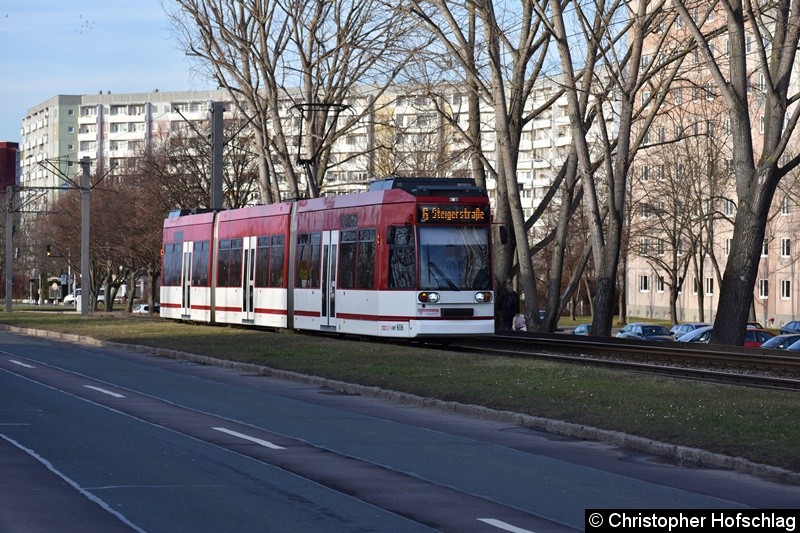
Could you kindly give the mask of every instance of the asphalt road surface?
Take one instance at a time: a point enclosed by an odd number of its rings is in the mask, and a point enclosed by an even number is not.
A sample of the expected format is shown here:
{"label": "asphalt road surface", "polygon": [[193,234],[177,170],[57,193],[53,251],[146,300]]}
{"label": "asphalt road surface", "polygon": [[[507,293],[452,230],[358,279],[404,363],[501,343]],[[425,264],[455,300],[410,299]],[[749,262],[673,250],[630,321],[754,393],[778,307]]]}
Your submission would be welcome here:
{"label": "asphalt road surface", "polygon": [[177,532],[390,531],[563,531],[584,529],[584,509],[671,509],[792,508],[800,501],[800,488],[729,471],[671,465],[645,454],[598,443],[563,438],[509,424],[485,421],[217,367],[116,349],[90,348],[63,342],[0,332],[0,532],[153,531]]}

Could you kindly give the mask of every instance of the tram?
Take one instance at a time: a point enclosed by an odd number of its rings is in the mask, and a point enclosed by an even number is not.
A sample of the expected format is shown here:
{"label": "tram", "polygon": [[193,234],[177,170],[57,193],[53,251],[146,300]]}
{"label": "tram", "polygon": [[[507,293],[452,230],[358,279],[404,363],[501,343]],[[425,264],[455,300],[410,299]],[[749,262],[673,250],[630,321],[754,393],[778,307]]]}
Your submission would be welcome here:
{"label": "tram", "polygon": [[172,211],[164,222],[162,285],[160,295],[160,316],[171,319],[400,338],[482,335],[494,333],[494,310],[491,263],[491,215],[487,193],[470,179],[410,178],[395,177],[373,182],[367,192],[308,199],[222,211]]}

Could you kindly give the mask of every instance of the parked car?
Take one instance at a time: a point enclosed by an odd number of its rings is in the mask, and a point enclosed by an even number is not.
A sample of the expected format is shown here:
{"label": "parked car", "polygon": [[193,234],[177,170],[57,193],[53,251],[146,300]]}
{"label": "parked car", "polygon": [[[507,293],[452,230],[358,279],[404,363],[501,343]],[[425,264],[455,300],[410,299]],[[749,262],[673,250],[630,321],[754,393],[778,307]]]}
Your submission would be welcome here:
{"label": "parked car", "polygon": [[762,325],[758,322],[748,322],[747,324],[747,328],[763,329],[763,325]]}
{"label": "parked car", "polygon": [[[775,335],[765,330],[748,327],[745,333],[744,347],[759,347],[763,343]],[[708,343],[713,331],[713,325],[707,327],[699,328],[677,339],[680,342],[693,342]]]}
{"label": "parked car", "polygon": [[682,336],[701,327],[705,327],[710,326],[710,324],[701,322],[688,322],[674,325],[670,330],[674,338],[677,339]]}
{"label": "parked car", "polygon": [[785,348],[788,351],[800,351],[800,340],[799,340]]}
{"label": "parked car", "polygon": [[659,341],[674,340],[668,329],[660,324],[638,323],[631,323],[623,327],[615,336],[619,338],[624,338],[645,340],[652,341]]}
{"label": "parked car", "polygon": [[800,320],[793,320],[781,326],[779,330],[781,334],[800,333]]}
{"label": "parked car", "polygon": [[76,301],[79,297],[80,299],[81,289],[79,288],[73,291],[65,296],[63,300],[64,305],[76,305]]}
{"label": "parked car", "polygon": [[[146,314],[150,313],[150,308],[149,304],[136,304],[131,312],[138,314]],[[154,313],[158,313],[160,309],[160,305],[157,301],[154,305]]]}
{"label": "parked car", "polygon": [[572,334],[575,335],[586,336],[590,335],[590,324],[579,324],[573,329]]}
{"label": "parked car", "polygon": [[693,343],[708,343],[714,328],[709,325],[698,328],[685,334],[677,339],[678,342]]}
{"label": "parked car", "polygon": [[777,335],[766,341],[761,345],[762,348],[781,349],[786,349],[800,339],[800,333],[791,333],[787,334]]}
{"label": "parked car", "polygon": [[765,342],[775,336],[775,335],[766,330],[753,328],[746,329],[744,345],[746,347],[760,347]]}
{"label": "parked car", "polygon": [[[81,288],[77,288],[73,293],[71,293],[64,297],[64,305],[77,305],[77,300],[79,300],[81,296]],[[102,304],[105,300],[104,293],[104,288],[100,288],[97,301]]]}

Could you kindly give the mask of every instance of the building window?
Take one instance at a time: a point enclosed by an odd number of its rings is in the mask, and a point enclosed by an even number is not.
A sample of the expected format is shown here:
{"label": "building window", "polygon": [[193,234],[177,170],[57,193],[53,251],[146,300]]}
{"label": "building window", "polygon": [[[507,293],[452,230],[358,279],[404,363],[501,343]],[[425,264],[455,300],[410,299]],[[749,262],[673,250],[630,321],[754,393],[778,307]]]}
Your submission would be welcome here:
{"label": "building window", "polygon": [[735,205],[734,201],[729,199],[725,199],[724,202],[724,214],[727,216],[733,216],[735,212]]}
{"label": "building window", "polygon": [[647,275],[640,275],[639,280],[639,288],[640,292],[649,292],[649,276]]}
{"label": "building window", "polygon": [[659,239],[656,241],[657,251],[657,255],[662,256],[665,254],[665,242],[663,239]]}
{"label": "building window", "polygon": [[790,299],[791,295],[791,280],[781,280],[781,299]]}
{"label": "building window", "polygon": [[656,281],[656,288],[657,292],[662,293],[665,291],[665,281],[663,276],[657,276]]}
{"label": "building window", "polygon": [[693,277],[692,280],[693,281],[692,286],[692,293],[693,295],[697,295],[700,289],[699,284],[700,286],[699,280],[695,277]]}
{"label": "building window", "polygon": [[767,279],[758,279],[758,299],[767,299],[769,295],[769,284]]}
{"label": "building window", "polygon": [[762,246],[762,251],[761,256],[763,257],[767,257],[768,255],[768,243],[767,239],[764,239]]}
{"label": "building window", "polygon": [[649,218],[649,217],[651,213],[650,205],[651,204],[644,202],[640,204],[640,214],[641,218]]}
{"label": "building window", "polygon": [[781,257],[791,257],[791,239],[787,238],[781,238]]}
{"label": "building window", "polygon": [[645,256],[649,255],[649,238],[640,238],[640,255]]}
{"label": "building window", "polygon": [[725,255],[729,255],[731,250],[732,243],[732,239],[727,237],[724,241],[724,251]]}
{"label": "building window", "polygon": [[705,280],[705,294],[708,295],[713,295],[714,291],[714,279],[711,277],[707,277]]}
{"label": "building window", "polygon": [[645,165],[643,165],[640,170],[640,180],[641,182],[645,182],[649,181],[649,166]]}
{"label": "building window", "polygon": [[790,204],[790,198],[788,195],[783,197],[781,204],[781,215],[788,215],[791,213]]}

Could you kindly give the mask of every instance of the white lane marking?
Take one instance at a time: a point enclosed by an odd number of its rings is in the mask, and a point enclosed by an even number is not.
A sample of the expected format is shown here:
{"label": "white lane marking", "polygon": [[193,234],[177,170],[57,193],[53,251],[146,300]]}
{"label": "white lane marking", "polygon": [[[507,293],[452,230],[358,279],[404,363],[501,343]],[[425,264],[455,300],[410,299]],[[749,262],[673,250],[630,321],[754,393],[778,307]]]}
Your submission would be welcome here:
{"label": "white lane marking", "polygon": [[479,518],[478,520],[487,524],[498,528],[507,531],[514,533],[533,533],[532,531],[517,527],[502,521],[496,519],[486,518]]}
{"label": "white lane marking", "polygon": [[24,363],[20,361],[14,360],[10,360],[8,361],[16,365],[21,366],[25,368],[31,368],[29,369],[35,368],[34,366]]}
{"label": "white lane marking", "polygon": [[240,433],[225,428],[219,427],[213,427],[214,430],[221,432],[244,439],[275,450],[285,449],[285,448],[267,441],[253,437]]}
{"label": "white lane marking", "polygon": [[25,447],[18,442],[0,433],[0,437],[19,449],[23,451],[39,462],[56,475],[58,476],[84,496],[97,504],[102,508],[116,517],[135,531],[141,533],[145,533],[145,530],[137,526],[116,510],[110,505],[87,489],[85,489],[76,482],[54,467],[51,463],[31,449]]}
{"label": "white lane marking", "polygon": [[125,398],[125,396],[105,389],[99,387],[88,385],[84,385],[85,388],[87,388],[106,394],[116,398]]}

